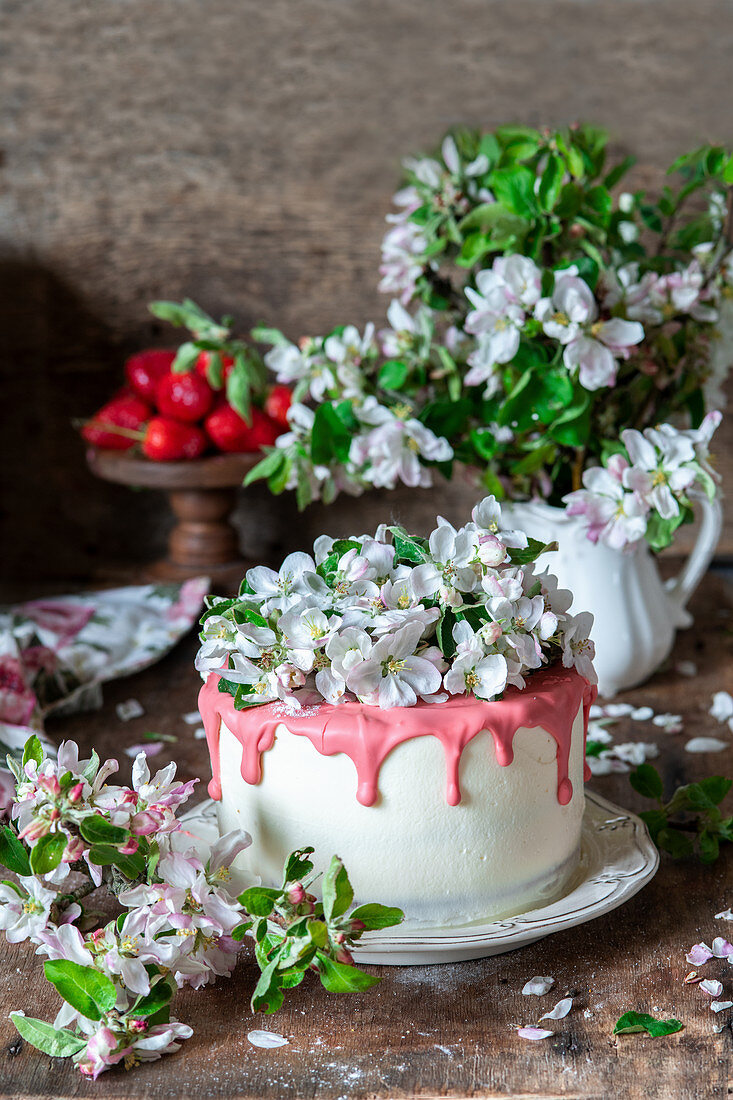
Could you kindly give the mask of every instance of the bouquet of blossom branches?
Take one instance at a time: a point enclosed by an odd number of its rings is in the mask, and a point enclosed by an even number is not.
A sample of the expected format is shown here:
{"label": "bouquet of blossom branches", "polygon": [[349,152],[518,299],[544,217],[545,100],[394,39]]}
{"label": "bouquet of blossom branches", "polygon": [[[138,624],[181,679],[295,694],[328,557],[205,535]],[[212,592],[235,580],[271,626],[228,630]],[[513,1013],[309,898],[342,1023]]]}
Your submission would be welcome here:
{"label": "bouquet of blossom branches", "polygon": [[[382,248],[381,289],[392,296],[385,327],[341,325],[325,336],[292,342],[276,329],[256,328],[251,336],[270,347],[263,359],[279,382],[295,387],[289,427],[246,480],[266,479],[271,491],[296,490],[299,506],[374,487],[430,486],[435,469],[450,478],[456,462],[475,473],[477,484],[503,500],[543,499],[583,517],[589,537],[617,547],[632,546],[645,537],[655,551],[669,544],[679,524],[691,521],[695,496],[716,493],[716,478],[707,461],[710,438],[720,420],[721,386],[733,358],[733,260],[726,230],[727,187],[733,180],[733,159],[723,148],[706,146],[675,161],[659,196],[618,189],[633,158],[607,163],[607,134],[587,125],[553,132],[508,125],[490,133],[463,130],[447,136],[436,155],[405,160],[405,186],[397,192]],[[191,303],[155,303],[154,312],[192,329],[194,342],[185,344],[178,370],[199,347],[211,350],[214,321],[201,329],[201,311]],[[260,386],[261,371],[251,368],[251,385]]]}
{"label": "bouquet of blossom branches", "polygon": [[292,707],[324,700],[334,704],[354,700],[384,708],[415,705],[419,699],[435,703],[464,694],[491,701],[511,685],[523,689],[528,673],[557,661],[595,682],[590,613],[568,614],[572,594],[558,588],[554,576],[534,573],[534,559],[548,547],[521,532],[502,529],[500,507],[492,496],[475,506],[471,522],[457,529],[442,518],[428,539],[418,538],[397,527],[380,527],[374,537],[360,536],[337,540],[322,535],[314,545],[314,558],[301,552],[288,555],[278,572],[260,565],[249,570],[238,598],[212,600],[204,616],[196,667],[204,676],[219,675],[219,689],[231,694],[238,709],[279,700]]}
{"label": "bouquet of blossom branches", "polygon": [[[56,760],[47,757],[35,735],[26,743],[22,761],[7,758],[16,780],[11,823],[0,824],[0,866],[15,876],[0,883],[0,927],[11,944],[29,940],[46,959],[43,971],[64,1002],[53,1024],[15,1012],[10,1015],[22,1038],[51,1056],[72,1058],[82,1075],[95,1079],[109,1067],[122,1063],[127,1068],[177,1050],[193,1028],[171,1017],[171,1003],[178,987],[199,989],[233,972],[243,940],[251,938],[261,975],[252,995],[252,1009],[272,1013],[282,1005],[285,990],[299,984],[309,969],[315,971],[328,991],[366,990],[380,979],[355,968],[350,948],[366,931],[393,926],[404,918],[400,910],[371,903],[352,909],[353,894],[344,865],[335,855],[322,881],[320,902],[313,892],[313,848],[299,849],[286,860],[281,888],[256,886],[236,867],[235,859],[252,841],[242,829],[224,835],[203,856],[180,839],[177,812],[193,791],[196,781],[177,782],[173,762],[151,777],[144,753],[134,760],[131,787],[108,782],[117,769],[116,760],[81,759],[73,741],[61,744]],[[82,909],[82,900],[99,888],[106,888],[117,899],[119,915],[104,925]]]}

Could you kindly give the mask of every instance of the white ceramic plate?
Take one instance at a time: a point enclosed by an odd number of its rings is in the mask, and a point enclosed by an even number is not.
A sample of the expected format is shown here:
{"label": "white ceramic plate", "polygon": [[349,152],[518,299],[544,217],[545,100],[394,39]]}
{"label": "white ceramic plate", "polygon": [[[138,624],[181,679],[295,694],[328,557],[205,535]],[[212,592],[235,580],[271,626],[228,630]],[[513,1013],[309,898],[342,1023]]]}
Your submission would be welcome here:
{"label": "white ceramic plate", "polygon": [[[602,915],[623,904],[651,880],[659,866],[659,854],[640,818],[588,790],[581,842],[581,860],[569,891],[564,897],[546,906],[498,921],[429,929],[392,929],[366,934],[352,954],[359,963],[397,965],[440,963],[469,960],[503,953],[532,943],[552,933],[579,925]],[[181,817],[184,832],[177,834],[178,846],[190,846],[193,842],[205,858],[205,847],[218,837],[215,803],[208,800]]]}

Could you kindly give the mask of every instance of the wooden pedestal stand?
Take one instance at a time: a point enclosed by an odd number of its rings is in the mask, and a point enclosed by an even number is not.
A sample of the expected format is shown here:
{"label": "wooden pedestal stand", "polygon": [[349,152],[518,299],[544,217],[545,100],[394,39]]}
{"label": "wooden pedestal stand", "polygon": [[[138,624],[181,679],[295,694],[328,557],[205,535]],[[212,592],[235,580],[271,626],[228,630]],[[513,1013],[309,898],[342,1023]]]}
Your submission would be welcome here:
{"label": "wooden pedestal stand", "polygon": [[123,452],[90,448],[87,452],[87,463],[95,475],[105,480],[131,486],[158,489],[166,492],[177,523],[169,535],[168,556],[147,568],[146,572],[155,580],[178,581],[205,574],[211,577],[215,588],[223,590],[236,588],[243,575],[245,564],[239,550],[237,534],[229,520],[236,503],[237,490],[246,474],[262,457],[258,454],[230,454],[188,461],[158,463]]}

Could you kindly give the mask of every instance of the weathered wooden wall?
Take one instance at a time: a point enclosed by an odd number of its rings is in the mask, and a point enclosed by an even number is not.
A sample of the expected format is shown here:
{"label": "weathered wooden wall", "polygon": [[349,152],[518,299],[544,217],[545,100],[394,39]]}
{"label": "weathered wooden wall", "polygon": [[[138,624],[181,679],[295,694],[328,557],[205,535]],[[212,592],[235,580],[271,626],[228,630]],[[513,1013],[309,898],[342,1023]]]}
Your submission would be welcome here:
{"label": "weathered wooden wall", "polygon": [[[162,336],[145,312],[149,298],[189,294],[213,312],[231,311],[243,325],[264,319],[294,334],[322,331],[341,320],[379,319],[386,305],[375,289],[383,220],[402,155],[431,145],[448,125],[461,121],[489,125],[512,120],[560,125],[580,116],[609,126],[619,148],[639,154],[636,180],[653,186],[665,162],[704,139],[733,141],[730,74],[733,51],[733,11],[728,0],[302,0],[96,0],[4,0],[0,69],[0,326],[2,383],[4,567],[12,576],[84,577],[104,559],[151,556],[161,547],[165,525],[157,499],[92,481],[69,418],[90,413],[115,384],[124,352]],[[241,518],[252,552],[265,555],[306,542],[315,529],[362,528],[384,515],[384,498],[311,513],[296,524],[292,505],[257,492],[243,499]],[[389,504],[417,523],[459,497],[439,491],[436,498],[403,493]],[[731,432],[720,447],[723,465],[733,472]],[[733,517],[723,546],[733,550]]]}

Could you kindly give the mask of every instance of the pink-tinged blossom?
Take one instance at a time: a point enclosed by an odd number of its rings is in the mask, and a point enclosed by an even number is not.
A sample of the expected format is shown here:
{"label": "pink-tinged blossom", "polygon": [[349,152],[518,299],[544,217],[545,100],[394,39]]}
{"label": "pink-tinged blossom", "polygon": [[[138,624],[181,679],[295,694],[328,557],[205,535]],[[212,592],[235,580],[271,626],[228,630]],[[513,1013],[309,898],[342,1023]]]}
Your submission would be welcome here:
{"label": "pink-tinged blossom", "polygon": [[577,269],[569,268],[555,273],[555,285],[551,297],[541,299],[535,307],[534,316],[542,322],[544,333],[564,346],[563,361],[570,371],[578,372],[579,381],[585,389],[593,391],[615,385],[619,359],[628,359],[632,348],[644,339],[644,329],[638,321],[627,321],[617,317],[599,321],[597,302],[588,284],[577,275]]}
{"label": "pink-tinged blossom", "polygon": [[104,1021],[100,1024],[87,1024],[86,1029],[89,1036],[86,1047],[73,1058],[80,1072],[95,1081],[102,1072],[122,1061],[128,1070],[138,1063],[156,1060],[166,1053],[172,1053],[180,1049],[181,1041],[193,1035],[191,1027],[174,1020],[164,1024],[138,1026],[137,1022],[128,1028],[121,1024],[110,1025]]}
{"label": "pink-tinged blossom", "polygon": [[644,433],[631,429],[621,432],[621,438],[632,464],[624,471],[623,480],[625,486],[635,492],[648,507],[657,511],[663,519],[675,518],[679,513],[679,497],[696,481],[696,473],[687,465],[695,459],[693,446],[690,440],[678,432],[663,432],[653,429],[646,429]]}
{"label": "pink-tinged blossom", "polygon": [[686,961],[693,966],[701,966],[713,957],[713,951],[703,942],[693,945],[685,956]]}
{"label": "pink-tinged blossom", "polygon": [[18,943],[30,938],[35,939],[48,925],[51,906],[56,899],[56,892],[48,889],[35,876],[19,877],[17,889],[6,883],[0,881],[0,930],[4,931],[9,943]]}
{"label": "pink-tinged blossom", "polygon": [[584,488],[569,494],[564,498],[568,515],[582,517],[588,539],[592,542],[601,542],[615,549],[633,548],[643,537],[646,531],[648,508],[639,496],[625,488],[623,479],[629,463],[620,455],[615,455],[610,458],[606,467],[592,467],[584,471],[582,480]]}

